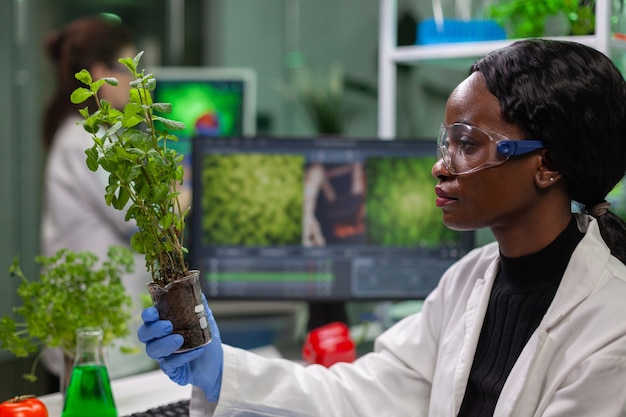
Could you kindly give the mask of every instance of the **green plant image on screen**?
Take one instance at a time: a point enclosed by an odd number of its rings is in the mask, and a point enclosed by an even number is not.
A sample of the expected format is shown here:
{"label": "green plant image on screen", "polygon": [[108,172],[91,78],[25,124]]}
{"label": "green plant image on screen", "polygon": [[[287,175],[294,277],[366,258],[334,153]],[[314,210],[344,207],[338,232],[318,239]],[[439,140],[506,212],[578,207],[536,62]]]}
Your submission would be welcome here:
{"label": "green plant image on screen", "polygon": [[240,245],[245,246],[300,245],[302,238],[303,177],[304,157],[296,155],[244,154],[233,155],[205,156],[202,159],[201,183],[212,184],[211,188],[203,189],[201,202],[203,215],[202,220],[202,241],[208,245]]}
{"label": "green plant image on screen", "polygon": [[382,158],[367,158],[365,170],[367,180],[366,219],[369,243],[373,245],[390,246],[413,246],[438,247],[447,242],[458,242],[459,234],[443,226],[440,209],[436,207],[434,188],[437,180],[430,174],[432,165],[436,162],[436,158]]}
{"label": "green plant image on screen", "polygon": [[180,142],[171,145],[177,152],[188,155],[191,150],[191,138],[200,132],[211,136],[219,137],[239,135],[242,129],[243,95],[242,89],[233,85],[228,88],[220,84],[213,85],[203,81],[193,82],[188,80],[184,82],[161,81],[157,83],[157,87],[155,91],[155,101],[172,104],[172,112],[164,116],[185,123],[185,129],[176,132]]}

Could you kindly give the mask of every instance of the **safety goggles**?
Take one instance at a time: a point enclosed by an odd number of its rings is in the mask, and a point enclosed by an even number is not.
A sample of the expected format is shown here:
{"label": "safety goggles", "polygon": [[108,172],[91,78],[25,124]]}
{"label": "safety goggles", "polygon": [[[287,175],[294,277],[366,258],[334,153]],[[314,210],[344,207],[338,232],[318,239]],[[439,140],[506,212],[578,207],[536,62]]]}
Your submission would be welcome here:
{"label": "safety goggles", "polygon": [[544,147],[543,141],[534,140],[513,140],[494,133],[488,133],[476,127],[461,123],[442,124],[439,133],[437,146],[438,156],[443,162],[447,170],[454,175],[460,175],[467,174],[503,164],[512,156],[517,156],[526,154]]}

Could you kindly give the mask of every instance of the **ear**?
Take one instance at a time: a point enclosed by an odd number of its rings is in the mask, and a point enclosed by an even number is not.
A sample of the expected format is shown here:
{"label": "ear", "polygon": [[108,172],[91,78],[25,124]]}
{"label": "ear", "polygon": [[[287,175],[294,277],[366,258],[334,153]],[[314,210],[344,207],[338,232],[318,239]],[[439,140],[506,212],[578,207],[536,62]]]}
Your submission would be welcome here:
{"label": "ear", "polygon": [[550,158],[548,154],[544,151],[541,156],[541,163],[538,167],[535,176],[535,182],[538,188],[547,188],[558,182],[562,178],[562,174],[554,168]]}

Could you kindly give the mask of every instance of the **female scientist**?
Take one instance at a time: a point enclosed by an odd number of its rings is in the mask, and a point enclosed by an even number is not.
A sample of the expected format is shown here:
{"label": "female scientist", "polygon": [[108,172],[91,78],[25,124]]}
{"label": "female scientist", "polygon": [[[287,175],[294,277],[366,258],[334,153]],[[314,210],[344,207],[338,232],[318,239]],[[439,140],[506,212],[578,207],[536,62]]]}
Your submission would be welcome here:
{"label": "female scientist", "polygon": [[[351,363],[340,363],[331,367],[303,366],[283,359],[267,359],[221,344],[218,337],[205,347],[182,354],[171,353],[182,344],[182,337],[171,333],[171,323],[159,320],[155,308],[146,308],[138,334],[149,356],[158,360],[163,371],[179,384],[193,384],[192,416],[415,416],[626,416],[626,224],[611,212],[605,197],[626,173],[626,84],[619,70],[607,57],[592,48],[574,42],[534,39],[520,41],[491,53],[473,65],[468,76],[449,96],[438,142],[440,157],[431,171],[438,180],[435,199],[447,226],[456,230],[489,228],[497,241],[469,253],[444,274],[437,288],[426,299],[422,311],[399,322],[377,338],[374,351]],[[572,213],[573,201],[581,213]],[[219,334],[213,319],[213,334]]]}

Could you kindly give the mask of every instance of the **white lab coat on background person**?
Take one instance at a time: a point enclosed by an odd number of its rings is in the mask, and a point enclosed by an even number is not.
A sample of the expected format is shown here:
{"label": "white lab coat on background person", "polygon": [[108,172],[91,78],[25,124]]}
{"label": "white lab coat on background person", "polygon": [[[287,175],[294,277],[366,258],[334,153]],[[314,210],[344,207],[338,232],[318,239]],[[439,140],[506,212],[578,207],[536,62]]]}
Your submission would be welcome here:
{"label": "white lab coat on background person", "polygon": [[[75,251],[90,251],[97,255],[100,260],[106,259],[109,247],[113,245],[129,247],[130,237],[137,230],[134,223],[125,221],[126,212],[118,210],[106,204],[105,197],[105,189],[107,182],[107,173],[101,171],[93,172],[87,167],[85,151],[92,143],[89,135],[78,122],[84,120],[77,115],[66,119],[58,129],[48,155],[44,179],[44,201],[42,217],[42,251],[45,256],[52,256],[58,249],[65,248]],[[121,277],[127,292],[133,301],[129,335],[124,341],[115,341],[113,346],[107,348],[109,375],[113,378],[130,375],[155,369],[155,362],[144,355],[144,347],[136,339],[135,334],[140,323],[136,319],[142,308],[140,294],[147,293],[146,285],[150,279],[143,256],[135,253],[135,272]],[[46,351],[43,364],[54,373],[58,374],[61,361],[59,351]],[[137,347],[137,354],[130,354],[120,352],[118,346]]]}
{"label": "white lab coat on background person", "polygon": [[[224,361],[221,391],[218,404],[209,403],[201,390],[194,387],[191,402],[191,417],[207,416],[378,417],[455,417],[461,406],[488,302],[499,264],[499,248],[496,241],[471,252],[447,271],[438,286],[426,299],[422,312],[408,317],[393,326],[376,340],[374,352],[363,356],[353,364],[336,364],[328,370],[318,365],[303,366],[288,360],[267,359],[243,350],[224,346]],[[571,417],[578,416],[601,417],[626,416],[626,266],[612,256],[601,236],[595,219],[585,215],[577,215],[579,229],[587,232],[573,253],[555,297],[539,326],[528,341],[509,375],[498,400],[494,417]]]}

